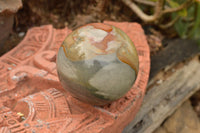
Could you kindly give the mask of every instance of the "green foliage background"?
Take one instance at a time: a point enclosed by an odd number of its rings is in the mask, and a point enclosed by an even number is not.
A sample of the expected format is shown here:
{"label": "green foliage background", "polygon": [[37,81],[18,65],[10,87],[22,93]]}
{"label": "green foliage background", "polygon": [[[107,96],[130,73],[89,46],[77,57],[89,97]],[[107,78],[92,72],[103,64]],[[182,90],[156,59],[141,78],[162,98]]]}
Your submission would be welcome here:
{"label": "green foliage background", "polygon": [[[192,4],[186,9],[184,9],[178,12],[174,13],[171,14],[172,19],[179,15],[180,17],[180,18],[174,25],[174,27],[178,34],[181,38],[186,38],[198,40],[197,41],[200,46],[200,0],[194,0],[193,4]],[[181,6],[179,5],[186,1],[184,0],[167,0],[168,3],[170,7],[175,7],[179,6]]]}

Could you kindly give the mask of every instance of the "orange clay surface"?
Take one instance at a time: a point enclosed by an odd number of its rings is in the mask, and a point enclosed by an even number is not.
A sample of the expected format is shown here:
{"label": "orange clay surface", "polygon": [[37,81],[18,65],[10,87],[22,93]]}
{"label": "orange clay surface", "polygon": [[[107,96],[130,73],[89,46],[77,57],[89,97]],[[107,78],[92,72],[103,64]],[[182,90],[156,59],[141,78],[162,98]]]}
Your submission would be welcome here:
{"label": "orange clay surface", "polygon": [[106,133],[120,133],[125,127],[128,124],[133,120],[140,107],[145,91],[149,76],[150,66],[149,48],[143,31],[140,25],[136,23],[129,23],[103,22],[105,23],[113,25],[123,30],[131,39],[135,45],[139,56],[139,71],[137,79],[131,90],[122,98],[106,106],[98,107],[83,103],[70,96],[62,87],[58,79],[56,69],[56,55],[58,50],[65,38],[71,31],[69,28],[61,29],[55,29],[50,25],[32,28],[28,31],[26,36],[18,46],[0,58],[0,132],[3,133],[11,132],[16,133],[35,133],[39,132],[48,133],[66,132],[91,133],[97,133],[101,132]]}

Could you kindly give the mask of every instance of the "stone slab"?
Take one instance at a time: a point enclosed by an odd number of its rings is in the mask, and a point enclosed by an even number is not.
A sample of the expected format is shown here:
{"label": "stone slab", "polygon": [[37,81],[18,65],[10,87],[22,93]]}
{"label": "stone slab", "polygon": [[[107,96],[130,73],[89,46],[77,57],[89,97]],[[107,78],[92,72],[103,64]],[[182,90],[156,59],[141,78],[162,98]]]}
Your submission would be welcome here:
{"label": "stone slab", "polygon": [[113,22],[105,22],[103,23],[111,24],[122,29],[132,40],[136,47],[139,57],[139,71],[137,79],[131,90],[122,98],[106,106],[98,107],[83,103],[75,99],[64,91],[58,79],[56,69],[56,56],[58,49],[66,36],[72,31],[68,28],[62,29],[55,29],[50,25],[43,26],[30,29],[21,43],[15,48],[4,55],[0,59],[0,132],[6,133],[9,132],[46,132],[50,133],[61,132],[85,132],[92,133],[105,132],[103,133],[113,132],[117,133],[122,131],[125,126],[133,120],[140,107],[142,100],[144,96],[149,76],[150,66],[150,58],[149,49],[144,32],[139,24],[135,23],[129,23],[125,22],[121,23]]}
{"label": "stone slab", "polygon": [[6,15],[16,13],[22,6],[23,5],[21,0],[0,0],[0,15]]}
{"label": "stone slab", "polygon": [[6,41],[9,36],[9,35],[12,31],[14,20],[14,15],[22,6],[22,1],[20,0],[0,0],[0,49],[2,49]]}

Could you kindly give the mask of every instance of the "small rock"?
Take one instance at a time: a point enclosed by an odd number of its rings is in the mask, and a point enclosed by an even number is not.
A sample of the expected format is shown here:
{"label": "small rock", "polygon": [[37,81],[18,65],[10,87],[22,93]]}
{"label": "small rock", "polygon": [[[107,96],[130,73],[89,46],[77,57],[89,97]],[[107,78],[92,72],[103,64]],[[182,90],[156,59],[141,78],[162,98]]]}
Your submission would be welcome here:
{"label": "small rock", "polygon": [[161,79],[156,82],[156,83],[160,85],[161,84],[163,83],[163,80]]}
{"label": "small rock", "polygon": [[17,35],[20,37],[23,37],[25,34],[25,32],[21,32]]}
{"label": "small rock", "polygon": [[9,71],[13,69],[10,67],[7,68]]}

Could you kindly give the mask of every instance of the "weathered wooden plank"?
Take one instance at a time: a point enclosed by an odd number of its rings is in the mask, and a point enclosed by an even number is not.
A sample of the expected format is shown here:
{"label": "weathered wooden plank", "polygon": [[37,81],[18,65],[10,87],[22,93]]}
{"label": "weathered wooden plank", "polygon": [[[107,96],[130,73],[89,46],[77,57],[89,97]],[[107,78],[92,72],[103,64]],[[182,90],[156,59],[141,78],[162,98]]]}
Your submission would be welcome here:
{"label": "weathered wooden plank", "polygon": [[126,132],[131,133],[150,133],[156,129],[166,118],[170,115],[186,100],[199,89],[200,89],[200,67],[199,56],[196,56],[195,58],[191,60],[188,64],[179,69],[163,82],[163,83],[159,85],[155,85],[149,90],[144,98],[144,101],[140,110],[133,121],[124,129],[124,133]]}
{"label": "weathered wooden plank", "polygon": [[151,64],[150,79],[154,77],[158,72],[166,67],[166,66],[170,65],[175,64],[184,60],[198,53],[199,51],[199,50],[198,46],[196,42],[192,40],[179,39],[175,39],[177,40],[164,41],[163,44],[168,46],[164,47],[165,48],[155,55],[151,57]]}
{"label": "weathered wooden plank", "polygon": [[[165,66],[164,68],[168,67],[169,68],[164,71],[160,71],[156,76],[152,77],[149,83],[149,86],[147,90],[148,90],[144,98],[144,100],[140,110],[133,121],[125,128],[123,132],[126,133],[150,133],[152,132],[169,116],[186,100],[199,89],[200,89],[200,62],[199,60],[200,56],[196,50],[195,49],[193,53],[191,49],[190,54],[190,56],[186,54],[188,59],[185,61],[186,58],[182,58],[180,59],[175,63],[171,61],[166,61],[171,64],[169,64],[161,65],[162,67]],[[191,56],[195,54],[197,55],[192,57]],[[157,67],[161,70],[161,67]],[[185,62],[181,62],[179,61],[184,61]],[[174,64],[176,65],[170,65]]]}

